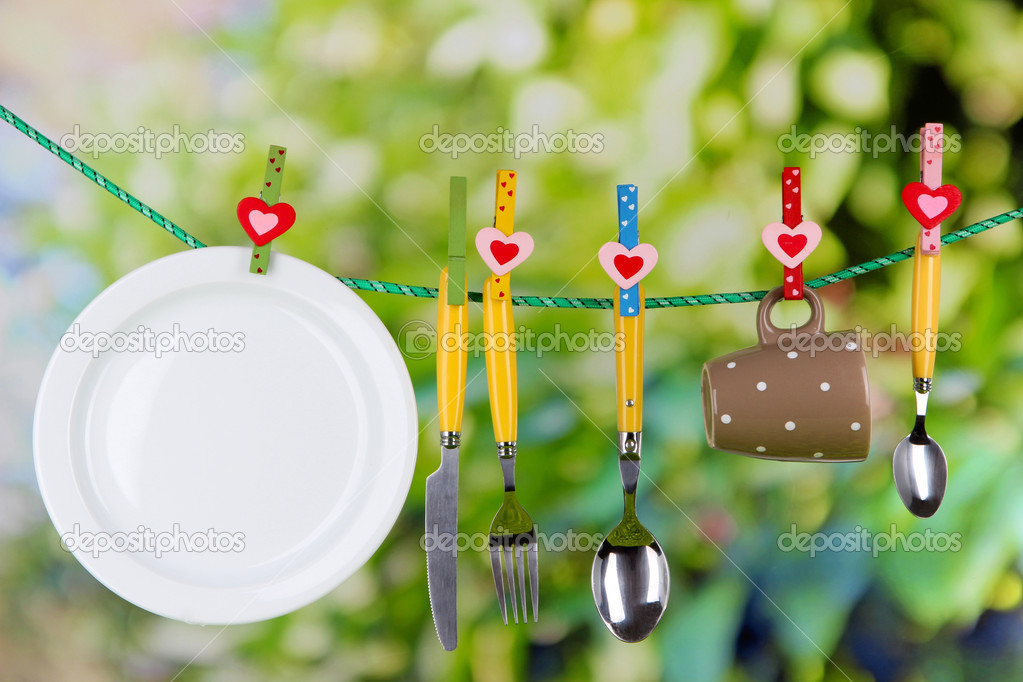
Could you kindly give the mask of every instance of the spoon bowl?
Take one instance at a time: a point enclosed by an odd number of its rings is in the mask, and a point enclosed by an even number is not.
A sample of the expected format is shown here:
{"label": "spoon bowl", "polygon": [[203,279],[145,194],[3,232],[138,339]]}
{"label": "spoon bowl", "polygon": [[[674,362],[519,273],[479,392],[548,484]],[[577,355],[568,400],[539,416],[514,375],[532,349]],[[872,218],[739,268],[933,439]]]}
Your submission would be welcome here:
{"label": "spoon bowl", "polygon": [[620,464],[626,485],[625,508],[622,520],[602,542],[595,556],[591,576],[592,589],[596,607],[604,623],[615,637],[626,642],[637,642],[646,638],[656,627],[666,608],[669,590],[669,569],[663,551],[651,533],[640,523],[636,514],[634,482],[639,472],[639,462],[623,459]]}
{"label": "spoon bowl", "polygon": [[893,459],[893,474],[899,496],[907,509],[916,516],[922,518],[931,517],[938,509],[943,499],[947,483],[947,460],[941,447],[926,433],[923,413],[918,413],[917,421],[911,434],[901,441],[895,451]]}

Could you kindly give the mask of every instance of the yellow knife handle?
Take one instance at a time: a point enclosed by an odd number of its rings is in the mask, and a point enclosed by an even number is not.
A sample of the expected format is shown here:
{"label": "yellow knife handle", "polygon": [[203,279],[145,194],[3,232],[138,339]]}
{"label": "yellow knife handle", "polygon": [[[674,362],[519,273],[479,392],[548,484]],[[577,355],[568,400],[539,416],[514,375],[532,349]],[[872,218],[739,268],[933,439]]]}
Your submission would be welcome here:
{"label": "yellow knife handle", "polygon": [[644,290],[641,284],[638,289],[639,309],[637,316],[621,316],[620,311],[620,291],[616,288],[612,297],[614,301],[614,323],[615,333],[618,422],[618,432],[638,432],[642,430],[643,355],[643,340],[645,309],[643,302]]}
{"label": "yellow knife handle", "polygon": [[482,298],[485,339],[485,358],[492,417],[496,443],[511,442],[517,440],[517,377],[514,328],[511,299],[507,298],[495,298],[492,294],[495,287],[507,281],[508,274],[500,276],[502,283],[495,283],[496,275],[485,279]]}
{"label": "yellow knife handle", "polygon": [[935,360],[936,336],[938,332],[938,326],[940,291],[940,252],[932,255],[921,254],[921,237],[918,235],[914,257],[914,273],[913,277],[911,327],[914,337],[911,344],[912,352],[912,365],[914,378],[932,379]]}
{"label": "yellow knife handle", "polygon": [[[441,273],[438,297],[437,351],[438,418],[440,431],[460,432],[464,408],[464,395],[467,372],[468,300],[462,305],[447,305],[448,271],[445,267]],[[467,291],[467,287],[464,283],[462,291]]]}

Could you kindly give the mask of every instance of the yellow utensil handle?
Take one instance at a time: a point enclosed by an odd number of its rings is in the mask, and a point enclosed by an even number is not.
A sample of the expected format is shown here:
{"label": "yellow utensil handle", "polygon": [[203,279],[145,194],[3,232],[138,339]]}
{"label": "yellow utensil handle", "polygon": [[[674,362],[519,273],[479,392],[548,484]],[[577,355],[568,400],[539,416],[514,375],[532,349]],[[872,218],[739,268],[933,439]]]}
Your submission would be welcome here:
{"label": "yellow utensil handle", "polygon": [[638,315],[631,317],[621,316],[620,311],[620,298],[618,290],[614,290],[614,325],[615,329],[618,421],[618,431],[637,432],[642,430],[643,356],[643,337],[645,310],[643,303],[644,289],[639,285],[639,308]]}
{"label": "yellow utensil handle", "polygon": [[[513,314],[511,300],[492,297],[491,292],[495,284],[493,275],[484,282],[482,299],[485,339],[485,359],[493,425],[496,442],[508,442],[517,440],[517,376]],[[500,278],[506,282],[509,276],[505,274]]]}
{"label": "yellow utensil handle", "polygon": [[[464,395],[467,373],[468,300],[462,305],[447,305],[448,270],[444,267],[440,279],[438,298],[437,348],[438,419],[440,430],[460,432],[464,408]],[[467,291],[467,286],[463,285],[463,291]]]}
{"label": "yellow utensil handle", "polygon": [[912,341],[912,365],[914,378],[932,378],[935,360],[936,337],[938,330],[940,291],[940,253],[929,255],[921,255],[921,241],[918,235],[914,259],[914,271],[913,280],[911,326],[914,337]]}

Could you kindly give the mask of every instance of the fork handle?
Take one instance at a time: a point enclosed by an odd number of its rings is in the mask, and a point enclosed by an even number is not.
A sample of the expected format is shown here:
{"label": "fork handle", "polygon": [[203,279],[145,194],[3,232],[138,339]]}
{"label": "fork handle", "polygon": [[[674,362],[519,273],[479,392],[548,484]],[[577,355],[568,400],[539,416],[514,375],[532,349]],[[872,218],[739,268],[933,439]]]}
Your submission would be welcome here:
{"label": "fork handle", "polygon": [[621,316],[620,311],[620,299],[618,288],[614,293],[614,324],[616,336],[616,386],[618,413],[618,432],[637,432],[642,430],[643,366],[643,335],[645,311],[643,286],[638,284],[639,311],[636,316]]}
{"label": "fork handle", "polygon": [[[491,292],[499,284],[494,283],[496,276],[492,275],[485,280],[482,297],[485,340],[485,358],[492,418],[496,443],[513,442],[517,440],[517,375],[512,301],[507,298],[496,298]],[[507,285],[509,274],[501,275],[502,283]]]}

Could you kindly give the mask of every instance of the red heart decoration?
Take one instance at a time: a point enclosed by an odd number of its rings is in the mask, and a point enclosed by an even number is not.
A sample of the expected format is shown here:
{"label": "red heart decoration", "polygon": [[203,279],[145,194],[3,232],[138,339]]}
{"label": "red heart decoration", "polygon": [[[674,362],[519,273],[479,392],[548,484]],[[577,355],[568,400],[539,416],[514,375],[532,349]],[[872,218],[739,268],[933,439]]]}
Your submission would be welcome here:
{"label": "red heart decoration", "polygon": [[509,173],[509,178],[513,178],[515,177],[515,173],[514,172],[510,172],[512,173]]}
{"label": "red heart decoration", "polygon": [[904,204],[914,218],[926,229],[932,229],[953,214],[961,204],[962,198],[961,192],[955,185],[949,184],[943,185],[935,189],[931,189],[921,182],[913,182],[906,185],[902,192],[902,199]]}
{"label": "red heart decoration", "polygon": [[778,238],[779,247],[790,257],[794,257],[801,252],[807,243],[807,236],[800,234],[791,235],[785,234],[781,234]]}
{"label": "red heart decoration", "polygon": [[501,187],[505,187],[507,183],[505,182],[501,182]]}
{"label": "red heart decoration", "polygon": [[643,258],[639,256],[635,256],[617,255],[613,261],[615,267],[624,279],[628,279],[637,273],[642,269],[644,262]]}
{"label": "red heart decoration", "polygon": [[509,262],[517,256],[519,252],[519,246],[515,244],[494,240],[490,246],[490,250],[498,264],[503,265]]}
{"label": "red heart decoration", "polygon": [[237,208],[237,217],[243,228],[254,243],[258,246],[263,246],[282,234],[292,227],[296,218],[295,210],[291,205],[283,202],[270,206],[257,197],[246,197],[239,202]]}
{"label": "red heart decoration", "polygon": [[285,151],[283,150],[278,150],[278,154],[280,155],[284,155]]}

